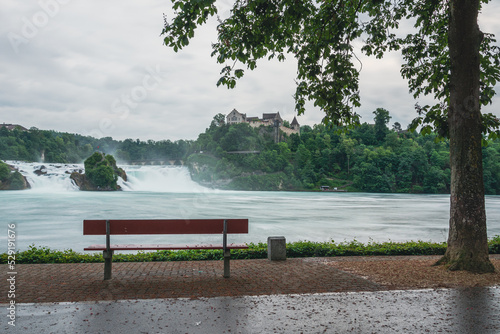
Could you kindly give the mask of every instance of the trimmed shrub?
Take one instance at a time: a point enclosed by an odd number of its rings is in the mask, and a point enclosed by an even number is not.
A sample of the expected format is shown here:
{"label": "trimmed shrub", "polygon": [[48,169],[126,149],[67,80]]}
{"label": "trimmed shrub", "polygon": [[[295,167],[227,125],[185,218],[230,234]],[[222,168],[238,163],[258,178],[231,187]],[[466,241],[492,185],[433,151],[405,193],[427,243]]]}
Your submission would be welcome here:
{"label": "trimmed shrub", "polygon": [[[446,243],[436,243],[420,241],[398,242],[385,242],[381,243],[371,242],[364,244],[356,240],[336,244],[333,240],[329,242],[318,242],[300,241],[287,244],[287,257],[293,258],[298,257],[323,257],[346,256],[377,256],[384,255],[388,256],[407,255],[443,255],[446,250]],[[17,251],[15,260],[17,264],[36,263],[83,263],[104,262],[101,252],[97,253],[79,253],[70,249],[62,251],[31,245],[27,251]],[[133,254],[116,253],[113,257],[113,262],[139,262],[164,261],[223,260],[222,250],[180,250],[176,251],[166,250],[152,252],[140,252]],[[267,243],[248,243],[249,249],[231,251],[231,259],[260,259],[267,258]],[[489,248],[490,254],[500,254],[500,237],[498,235],[489,240]],[[0,256],[0,265],[8,262],[8,254],[3,252]]]}

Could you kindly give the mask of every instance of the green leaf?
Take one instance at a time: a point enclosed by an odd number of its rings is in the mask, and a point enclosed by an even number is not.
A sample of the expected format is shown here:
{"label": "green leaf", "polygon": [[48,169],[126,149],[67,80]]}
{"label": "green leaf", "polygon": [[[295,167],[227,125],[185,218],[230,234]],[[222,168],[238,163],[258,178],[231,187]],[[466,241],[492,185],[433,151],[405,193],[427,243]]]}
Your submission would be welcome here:
{"label": "green leaf", "polygon": [[235,70],[235,73],[234,71],[236,78],[240,78],[243,77],[244,73],[245,72],[241,69],[237,69],[239,70]]}

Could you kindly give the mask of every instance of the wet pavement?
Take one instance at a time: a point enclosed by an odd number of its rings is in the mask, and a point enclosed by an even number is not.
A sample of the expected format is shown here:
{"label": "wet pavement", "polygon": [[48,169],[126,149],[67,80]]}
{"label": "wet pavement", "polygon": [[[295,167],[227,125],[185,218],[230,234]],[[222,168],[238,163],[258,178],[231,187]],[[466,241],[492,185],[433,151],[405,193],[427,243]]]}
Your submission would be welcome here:
{"label": "wet pavement", "polygon": [[[9,282],[8,265],[0,265],[0,271],[4,273],[0,303],[0,333],[244,333],[475,333],[500,333],[500,287],[457,289],[393,290],[390,287],[338,269],[333,265],[339,261],[366,261],[366,258],[349,257],[345,258],[305,258],[282,261],[254,260],[231,260],[231,279],[222,278],[222,261],[113,263],[113,280],[103,281],[103,263],[62,264],[16,264],[15,282]],[[425,257],[397,257],[405,261],[420,260]],[[9,325],[11,311],[15,316],[15,326]],[[8,289],[15,289],[15,298],[8,297]],[[373,257],[371,261],[389,260],[385,257]],[[16,301],[14,310],[8,309],[10,301]]]}
{"label": "wet pavement", "polygon": [[223,297],[189,299],[185,298],[83,302],[49,303],[33,303],[17,304],[16,326],[12,327],[3,322],[2,333],[205,333],[393,333],[500,333],[500,287],[483,288],[360,292]]}
{"label": "wet pavement", "polygon": [[[266,259],[248,260],[231,260],[231,278],[227,279],[223,278],[223,261],[217,261],[128,262],[113,263],[113,279],[103,281],[103,263],[37,264],[16,264],[16,303],[71,302],[89,301],[211,297],[338,292],[355,291],[374,291],[387,289],[374,282],[338,269],[333,266],[334,258],[296,258],[283,261],[270,261]],[[5,273],[9,271],[6,265],[0,265],[0,272]],[[0,303],[9,301],[6,294],[0,296]],[[0,287],[8,288],[7,280],[1,280]]]}

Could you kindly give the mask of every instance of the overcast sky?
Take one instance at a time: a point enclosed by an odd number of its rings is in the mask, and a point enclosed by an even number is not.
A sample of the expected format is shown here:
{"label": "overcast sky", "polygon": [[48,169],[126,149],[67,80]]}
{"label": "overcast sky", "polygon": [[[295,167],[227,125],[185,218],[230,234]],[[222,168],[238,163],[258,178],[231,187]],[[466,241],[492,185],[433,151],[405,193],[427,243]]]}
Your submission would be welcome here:
{"label": "overcast sky", "polygon": [[[36,1],[2,0],[0,11],[0,122],[100,137],[109,136],[118,139],[164,140],[194,139],[208,127],[214,115],[220,113],[227,114],[234,108],[248,116],[262,116],[262,113],[279,112],[284,119],[291,121],[295,115],[293,99],[296,69],[294,60],[261,62],[253,72],[248,71],[233,91],[216,85],[221,67],[211,56],[211,43],[216,41],[216,19],[199,29],[188,47],[178,53],[164,46],[160,35],[163,25],[163,13],[171,14],[171,2],[167,0],[117,1],[42,0]],[[362,57],[361,90],[362,107],[356,110],[362,117],[361,122],[373,122],[373,110],[379,107],[387,108],[392,116],[391,125],[397,121],[405,127],[415,116],[414,106],[416,102],[408,92],[407,84],[399,75],[401,60],[396,52],[380,60]],[[487,5],[479,20],[482,31],[495,33],[500,39],[500,1],[494,1]],[[323,117],[322,112],[310,107],[298,120],[300,124],[316,125]],[[232,0],[219,0],[219,12],[222,17],[227,16]],[[498,114],[500,99],[496,98],[493,106],[482,110]]]}

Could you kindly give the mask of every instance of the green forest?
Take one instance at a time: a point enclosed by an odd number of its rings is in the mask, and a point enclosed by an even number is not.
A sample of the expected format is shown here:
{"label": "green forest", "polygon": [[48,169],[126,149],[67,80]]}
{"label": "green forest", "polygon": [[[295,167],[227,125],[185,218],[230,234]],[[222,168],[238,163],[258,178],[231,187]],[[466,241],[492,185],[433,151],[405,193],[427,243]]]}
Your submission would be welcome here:
{"label": "green forest", "polygon": [[[323,124],[301,127],[300,134],[281,134],[279,143],[275,142],[273,128],[262,126],[256,129],[245,123],[226,125],[222,114],[216,115],[208,128],[194,141],[144,141],[128,139],[119,142],[108,137],[100,139],[73,134],[34,129],[28,131],[0,129],[0,160],[40,161],[43,153],[45,162],[77,163],[82,161],[97,151],[114,155],[119,163],[148,160],[167,160],[182,161],[189,167],[193,180],[207,186],[223,189],[246,190],[271,190],[312,191],[327,186],[329,190],[398,193],[449,193],[450,182],[449,143],[433,133],[424,134],[403,130],[398,122],[389,127],[391,116],[387,110],[380,108],[374,111],[374,121],[348,130]],[[484,181],[486,194],[500,195],[500,140],[487,142],[483,149]]]}
{"label": "green forest", "polygon": [[[390,118],[388,110],[380,108],[374,111],[374,124],[364,123],[360,126],[346,131],[333,126],[319,125],[312,127],[302,125],[300,135],[285,136],[281,142],[274,143],[271,127],[254,129],[245,123],[230,125],[219,124],[215,118],[210,127],[193,144],[195,151],[204,153],[192,154],[188,159],[193,177],[196,181],[214,184],[219,188],[257,190],[318,190],[322,186],[327,186],[333,189],[351,191],[404,193],[450,193],[449,141],[440,139],[433,133],[421,134],[404,130],[399,123],[394,123],[390,129],[388,125]],[[483,149],[485,186],[487,194],[500,194],[500,141],[490,141]],[[258,151],[261,153],[232,154],[233,151]]]}
{"label": "green forest", "polygon": [[174,142],[169,140],[155,141],[144,141],[128,139],[121,141],[114,140],[110,137],[101,138],[99,139],[88,136],[31,128],[28,132],[17,129],[10,131],[4,127],[0,127],[0,160],[18,160],[32,162],[42,161],[49,163],[82,163],[96,151],[112,154],[118,161],[128,163],[135,161],[156,160],[162,160],[166,157],[170,160],[180,160],[185,157],[191,145],[190,141],[181,140]]}

